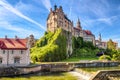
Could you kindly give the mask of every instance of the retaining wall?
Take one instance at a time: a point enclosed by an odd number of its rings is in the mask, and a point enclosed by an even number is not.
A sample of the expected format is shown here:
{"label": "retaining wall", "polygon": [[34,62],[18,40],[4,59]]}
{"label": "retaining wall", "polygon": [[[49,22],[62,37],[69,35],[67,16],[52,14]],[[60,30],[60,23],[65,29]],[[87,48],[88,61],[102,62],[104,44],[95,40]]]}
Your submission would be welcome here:
{"label": "retaining wall", "polygon": [[37,65],[30,66],[32,65],[28,66],[26,66],[22,67],[24,66],[20,67],[0,67],[0,76],[11,76],[25,74],[30,74],[31,73],[42,72],[40,73],[45,72],[57,72],[70,71],[77,67],[77,68],[80,67],[78,68],[82,67],[80,68],[85,67],[106,67],[110,66],[108,67],[113,66],[118,66],[119,64],[119,62],[86,62],[82,63],[84,62],[74,63],[73,62],[69,63],[61,62],[63,63],[59,62],[54,62],[56,63],[52,62],[54,63],[49,63]]}
{"label": "retaining wall", "polygon": [[75,67],[78,68],[83,68],[96,67],[112,67],[120,65],[120,62],[108,61],[103,62],[105,61],[95,61],[91,62],[93,61],[87,61],[89,62],[85,62],[75,63]]}

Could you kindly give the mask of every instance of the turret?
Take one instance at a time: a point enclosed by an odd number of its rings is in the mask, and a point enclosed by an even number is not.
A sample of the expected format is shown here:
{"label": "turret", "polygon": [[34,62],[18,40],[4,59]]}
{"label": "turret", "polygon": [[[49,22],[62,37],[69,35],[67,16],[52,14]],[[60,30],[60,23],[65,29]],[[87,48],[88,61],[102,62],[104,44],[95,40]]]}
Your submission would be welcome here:
{"label": "turret", "polygon": [[81,25],[79,18],[78,17],[77,26],[76,27],[81,30],[82,30]]}
{"label": "turret", "polygon": [[62,6],[61,6],[58,8],[62,11],[63,11]]}
{"label": "turret", "polygon": [[56,3],[54,6],[54,10],[56,11],[57,7]]}
{"label": "turret", "polygon": [[101,34],[99,34],[99,35],[99,45],[102,45],[101,41],[102,43]]}
{"label": "turret", "polygon": [[101,36],[101,34],[99,34],[99,41],[101,42],[102,41]]}
{"label": "turret", "polygon": [[28,39],[28,47],[29,49],[34,46],[35,42],[34,36],[31,34]]}

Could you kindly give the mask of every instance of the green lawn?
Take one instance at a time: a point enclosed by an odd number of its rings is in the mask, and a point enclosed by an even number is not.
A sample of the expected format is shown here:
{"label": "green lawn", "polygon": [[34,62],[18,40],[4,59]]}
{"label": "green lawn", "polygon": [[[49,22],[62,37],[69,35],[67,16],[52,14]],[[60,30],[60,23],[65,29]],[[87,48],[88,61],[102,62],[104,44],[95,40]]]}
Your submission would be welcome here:
{"label": "green lawn", "polygon": [[55,74],[51,74],[42,76],[38,75],[31,76],[19,77],[10,77],[12,78],[8,77],[4,77],[0,78],[0,80],[77,80],[77,78],[68,73],[57,73]]}
{"label": "green lawn", "polygon": [[96,57],[74,57],[67,59],[61,61],[64,62],[77,62],[83,60],[98,60],[98,58]]}

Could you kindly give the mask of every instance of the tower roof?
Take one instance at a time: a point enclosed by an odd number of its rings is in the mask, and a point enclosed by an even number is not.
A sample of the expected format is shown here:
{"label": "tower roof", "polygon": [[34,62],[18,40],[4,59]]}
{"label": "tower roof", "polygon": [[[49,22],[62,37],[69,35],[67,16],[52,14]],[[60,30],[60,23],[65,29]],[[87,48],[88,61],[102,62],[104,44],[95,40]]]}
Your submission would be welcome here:
{"label": "tower roof", "polygon": [[81,24],[79,19],[78,17],[77,26],[76,27],[81,30]]}

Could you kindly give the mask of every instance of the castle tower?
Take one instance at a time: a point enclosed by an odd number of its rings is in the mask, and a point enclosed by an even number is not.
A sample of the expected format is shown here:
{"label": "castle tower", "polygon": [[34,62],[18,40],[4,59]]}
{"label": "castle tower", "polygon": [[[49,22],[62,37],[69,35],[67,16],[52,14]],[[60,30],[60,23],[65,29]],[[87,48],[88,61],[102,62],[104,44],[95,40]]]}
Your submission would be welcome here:
{"label": "castle tower", "polygon": [[34,46],[35,42],[34,36],[31,34],[28,38],[28,47],[29,49]]}
{"label": "castle tower", "polygon": [[81,30],[82,30],[81,24],[79,18],[78,19],[76,27]]}
{"label": "castle tower", "polygon": [[101,32],[99,35],[99,42],[101,42],[102,41],[101,36]]}
{"label": "castle tower", "polygon": [[57,7],[56,3],[54,6],[54,11],[56,11]]}
{"label": "castle tower", "polygon": [[99,44],[101,47],[102,44],[101,33],[99,33]]}

